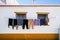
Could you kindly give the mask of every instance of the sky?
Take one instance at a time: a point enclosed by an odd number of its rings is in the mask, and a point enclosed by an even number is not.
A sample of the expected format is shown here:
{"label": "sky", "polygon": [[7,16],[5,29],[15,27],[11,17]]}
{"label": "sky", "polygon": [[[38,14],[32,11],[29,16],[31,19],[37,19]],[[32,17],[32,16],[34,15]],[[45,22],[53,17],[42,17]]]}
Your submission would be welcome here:
{"label": "sky", "polygon": [[[35,0],[34,4],[60,4],[60,0]],[[33,4],[33,1],[31,0],[18,0],[16,1],[20,4]]]}

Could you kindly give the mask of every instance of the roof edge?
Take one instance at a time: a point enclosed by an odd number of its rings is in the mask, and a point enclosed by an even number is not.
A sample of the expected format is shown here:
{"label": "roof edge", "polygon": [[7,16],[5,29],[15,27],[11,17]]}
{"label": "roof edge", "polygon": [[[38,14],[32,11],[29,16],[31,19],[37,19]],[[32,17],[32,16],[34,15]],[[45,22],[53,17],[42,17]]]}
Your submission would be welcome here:
{"label": "roof edge", "polygon": [[60,7],[60,5],[0,5],[0,7]]}

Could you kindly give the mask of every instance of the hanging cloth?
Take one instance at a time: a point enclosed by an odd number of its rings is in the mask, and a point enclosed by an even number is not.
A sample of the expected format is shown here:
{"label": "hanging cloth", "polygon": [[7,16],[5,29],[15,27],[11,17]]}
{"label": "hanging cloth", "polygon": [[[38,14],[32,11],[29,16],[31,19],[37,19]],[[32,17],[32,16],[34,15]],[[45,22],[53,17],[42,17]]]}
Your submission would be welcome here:
{"label": "hanging cloth", "polygon": [[33,30],[34,23],[33,19],[28,19],[28,25],[29,29],[31,26]]}
{"label": "hanging cloth", "polygon": [[28,19],[23,19],[23,24],[22,28],[25,29],[25,26],[28,30]]}
{"label": "hanging cloth", "polygon": [[34,19],[34,25],[39,26],[40,24],[40,19]]}

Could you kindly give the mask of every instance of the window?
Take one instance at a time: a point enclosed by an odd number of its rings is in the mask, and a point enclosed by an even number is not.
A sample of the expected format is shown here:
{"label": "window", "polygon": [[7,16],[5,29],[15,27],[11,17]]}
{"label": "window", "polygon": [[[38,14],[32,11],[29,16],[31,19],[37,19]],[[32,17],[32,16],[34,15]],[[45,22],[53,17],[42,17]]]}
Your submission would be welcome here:
{"label": "window", "polygon": [[23,25],[23,19],[26,19],[26,13],[28,12],[14,12],[16,13],[17,23],[19,25]]}
{"label": "window", "polygon": [[26,19],[26,14],[21,14],[19,15],[20,14],[16,15],[16,18],[19,19]]}
{"label": "window", "polygon": [[48,12],[37,12],[38,16],[38,19],[40,19],[40,25],[48,25],[49,20],[48,16]]}
{"label": "window", "polygon": [[28,12],[15,12],[16,14],[16,18],[19,19],[26,19],[26,13]]}

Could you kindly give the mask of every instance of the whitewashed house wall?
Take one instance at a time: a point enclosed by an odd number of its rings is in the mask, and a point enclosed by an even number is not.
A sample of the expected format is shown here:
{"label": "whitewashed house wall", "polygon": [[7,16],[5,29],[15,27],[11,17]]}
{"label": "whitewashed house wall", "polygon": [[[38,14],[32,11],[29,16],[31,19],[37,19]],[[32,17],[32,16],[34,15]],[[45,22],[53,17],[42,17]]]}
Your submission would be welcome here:
{"label": "whitewashed house wall", "polygon": [[[20,33],[18,34],[24,33],[22,34],[29,33],[31,34],[32,33],[39,33],[40,35],[40,33],[44,34],[47,33],[51,33],[56,34],[57,33],[58,35],[58,28],[60,28],[60,7],[0,7],[0,33],[4,33],[2,34],[7,33],[18,33],[16,34]],[[19,26],[18,30],[14,29],[14,30],[10,27],[9,29],[8,26],[8,18],[16,18],[16,13],[13,12],[27,12],[26,18],[29,19],[37,19],[37,13],[35,12],[49,12],[48,16],[49,20],[49,26],[34,26],[34,29],[27,29],[29,30],[25,29],[23,30],[21,26]]]}

